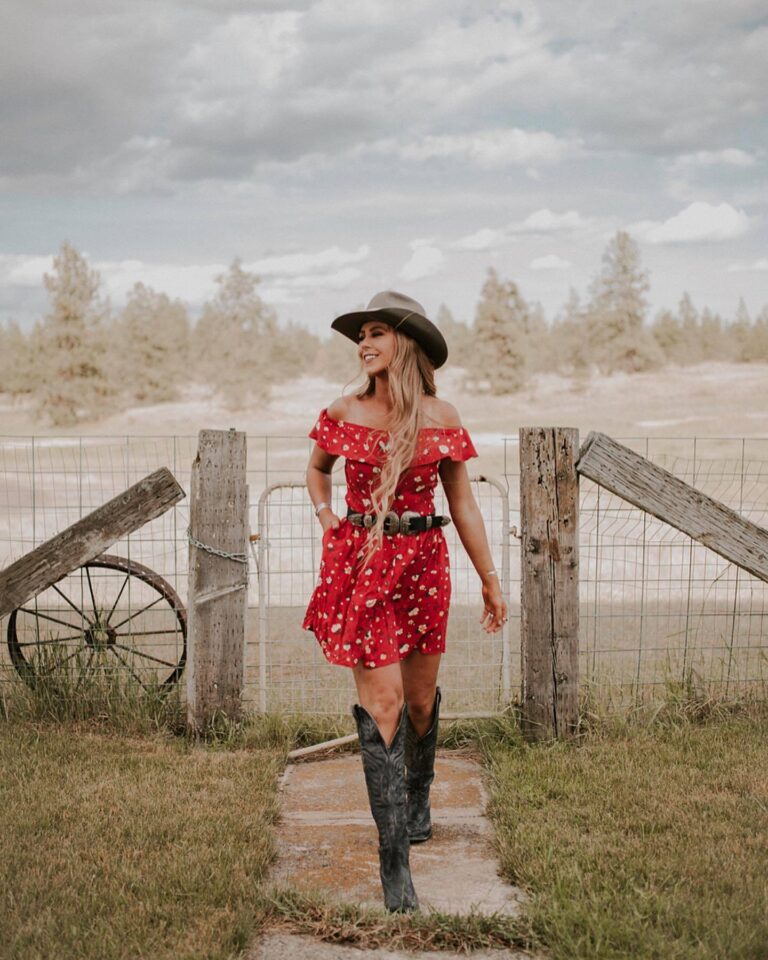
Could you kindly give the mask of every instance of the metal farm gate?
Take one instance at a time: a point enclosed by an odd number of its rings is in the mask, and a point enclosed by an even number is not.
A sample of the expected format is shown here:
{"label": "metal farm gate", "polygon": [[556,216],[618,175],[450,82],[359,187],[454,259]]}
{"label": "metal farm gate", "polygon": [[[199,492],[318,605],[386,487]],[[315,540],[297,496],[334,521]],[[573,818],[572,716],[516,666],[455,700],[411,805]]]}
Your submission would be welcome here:
{"label": "metal farm gate", "polygon": [[[303,482],[279,482],[265,488],[258,500],[258,535],[255,546],[258,586],[256,609],[251,606],[246,655],[246,699],[260,710],[336,715],[348,713],[355,696],[351,671],[328,664],[313,633],[300,628],[317,577],[321,547],[319,529]],[[446,709],[452,715],[471,716],[496,714],[507,704],[520,684],[519,621],[517,604],[510,604],[509,621],[496,634],[487,634],[480,626],[482,602],[480,581],[452,525],[443,528],[449,551],[452,587],[446,651],[441,667],[441,683],[446,693]],[[518,543],[510,526],[510,502],[505,483],[490,476],[471,477],[474,495],[482,511],[490,547],[505,598],[511,597],[510,583],[519,578],[519,557],[516,549],[513,569],[510,552],[511,542]],[[346,515],[345,485],[333,484],[332,507],[339,516]],[[435,512],[447,513],[442,487],[435,490]]]}

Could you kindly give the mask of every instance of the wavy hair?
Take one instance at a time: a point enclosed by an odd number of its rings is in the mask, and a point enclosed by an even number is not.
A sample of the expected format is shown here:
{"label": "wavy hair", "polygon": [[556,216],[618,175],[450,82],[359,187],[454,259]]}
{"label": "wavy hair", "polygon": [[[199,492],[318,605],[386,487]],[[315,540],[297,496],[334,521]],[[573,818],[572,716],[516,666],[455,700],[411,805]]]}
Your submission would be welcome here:
{"label": "wavy hair", "polygon": [[[377,482],[372,482],[370,492],[372,507],[370,512],[376,514],[376,523],[369,529],[364,552],[360,562],[363,566],[369,562],[375,552],[381,548],[384,535],[382,529],[384,515],[395,508],[394,499],[399,477],[415,457],[420,430],[425,426],[422,395],[436,396],[434,368],[423,349],[413,338],[394,330],[395,348],[388,370],[388,394],[391,407],[387,425],[389,441],[383,466],[374,468],[378,476]],[[362,399],[375,393],[375,377],[366,374],[366,383],[354,392],[355,398]],[[361,362],[361,373],[365,369]]]}

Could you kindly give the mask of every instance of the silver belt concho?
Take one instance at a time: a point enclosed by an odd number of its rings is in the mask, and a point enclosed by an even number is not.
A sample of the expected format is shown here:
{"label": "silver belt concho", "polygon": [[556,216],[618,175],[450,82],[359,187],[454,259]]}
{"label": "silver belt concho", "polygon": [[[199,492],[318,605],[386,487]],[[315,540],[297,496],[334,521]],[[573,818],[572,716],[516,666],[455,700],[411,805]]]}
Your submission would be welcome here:
{"label": "silver belt concho", "polygon": [[[421,516],[418,512],[412,511],[405,511],[400,515],[393,511],[389,511],[384,517],[382,528],[384,534],[393,535],[398,533],[405,534],[413,533],[418,531],[412,531],[410,526],[412,518],[418,518]],[[374,526],[374,516],[366,513],[363,520],[363,525],[367,528]],[[428,524],[431,526],[431,519]]]}

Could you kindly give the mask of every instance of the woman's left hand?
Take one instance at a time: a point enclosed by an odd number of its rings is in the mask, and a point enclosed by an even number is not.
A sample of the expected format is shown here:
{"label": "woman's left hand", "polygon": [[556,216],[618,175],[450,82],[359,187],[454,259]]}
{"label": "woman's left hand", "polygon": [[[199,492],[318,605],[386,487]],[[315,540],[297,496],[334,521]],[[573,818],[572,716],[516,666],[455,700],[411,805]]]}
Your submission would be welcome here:
{"label": "woman's left hand", "polygon": [[484,630],[488,633],[494,633],[501,629],[508,617],[506,604],[503,599],[500,587],[497,578],[493,578],[495,582],[482,585],[482,593],[484,605],[484,610],[480,620]]}

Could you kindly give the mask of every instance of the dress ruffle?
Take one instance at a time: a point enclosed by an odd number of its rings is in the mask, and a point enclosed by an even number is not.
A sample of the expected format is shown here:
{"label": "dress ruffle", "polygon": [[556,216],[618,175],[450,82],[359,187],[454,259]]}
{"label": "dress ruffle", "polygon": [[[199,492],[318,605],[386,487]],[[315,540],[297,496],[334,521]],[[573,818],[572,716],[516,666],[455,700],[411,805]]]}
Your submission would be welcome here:
{"label": "dress ruffle", "polygon": [[[321,448],[330,454],[370,463],[381,464],[386,457],[387,432],[363,425],[331,418],[327,412],[327,408],[323,408],[313,428],[308,436],[316,441]],[[465,461],[478,455],[467,430],[463,427],[454,428],[444,427],[433,428],[428,427],[421,430],[417,450],[411,466],[417,466],[448,458],[455,461]]]}

